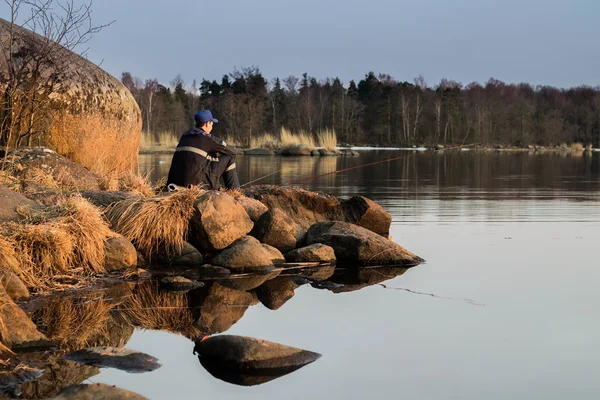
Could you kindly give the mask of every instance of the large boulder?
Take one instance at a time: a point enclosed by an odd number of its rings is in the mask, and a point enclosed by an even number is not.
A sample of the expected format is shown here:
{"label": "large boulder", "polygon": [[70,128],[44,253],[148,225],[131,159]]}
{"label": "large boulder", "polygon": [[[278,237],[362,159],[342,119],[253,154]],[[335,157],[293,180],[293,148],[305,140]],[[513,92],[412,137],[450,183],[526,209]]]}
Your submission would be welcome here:
{"label": "large boulder", "polygon": [[126,238],[120,235],[108,239],[104,245],[105,254],[104,263],[104,267],[107,272],[123,271],[132,270],[137,268],[138,258],[137,251],[131,242]]}
{"label": "large boulder", "polygon": [[268,252],[273,264],[284,263],[286,262],[285,258],[281,252],[276,248],[267,244],[263,243],[262,247]]}
{"label": "large boulder", "polygon": [[0,342],[15,351],[33,348],[44,348],[52,345],[42,333],[38,331],[37,327],[29,318],[24,311],[15,304],[10,298],[1,284],[0,286],[0,321],[5,321],[5,327],[0,338]]}
{"label": "large boulder", "polygon": [[[141,113],[137,103],[127,88],[117,79],[110,75],[88,60],[18,25],[13,25],[0,18],[0,59],[11,60],[21,76],[37,78],[38,85],[26,78],[21,83],[24,88],[30,84],[36,91],[36,100],[45,106],[37,106],[33,129],[36,133],[35,141],[51,148],[74,161],[102,174],[129,171],[136,167],[141,128]],[[0,66],[0,93],[4,92],[9,81],[9,62],[2,62]],[[11,33],[13,41],[9,41]],[[7,56],[12,51],[12,57]]]}
{"label": "large boulder", "polygon": [[59,395],[50,400],[131,400],[147,400],[147,398],[136,393],[109,385],[98,383],[94,383],[92,384],[82,384],[68,387],[61,391]]}
{"label": "large boulder", "polygon": [[261,244],[256,238],[249,236],[245,236],[237,241],[231,246],[224,250],[211,260],[211,264],[218,266],[224,267],[235,273],[266,272],[271,271],[274,267],[270,254],[265,250]]}
{"label": "large boulder", "polygon": [[245,191],[247,196],[251,196],[262,202],[270,209],[280,209],[296,223],[307,231],[314,223],[323,221],[336,220],[344,220],[344,215],[339,207],[340,201],[334,196],[307,191],[299,188],[283,187],[279,187],[267,185],[250,187]]}
{"label": "large boulder", "polygon": [[230,383],[247,386],[259,384],[272,380],[301,368],[317,360],[321,354],[254,338],[230,335],[218,335],[197,342],[194,350],[198,355],[200,363],[214,376]]}
{"label": "large boulder", "polygon": [[263,214],[256,223],[254,228],[251,234],[263,243],[270,245],[285,253],[301,245],[307,232],[297,224],[280,209],[273,208]]}
{"label": "large boulder", "polygon": [[35,207],[37,203],[35,203],[21,194],[0,185],[0,222],[6,222],[11,221],[16,222],[21,220],[24,218],[16,211],[17,208],[22,206],[29,207]]}
{"label": "large boulder", "polygon": [[243,207],[232,197],[226,193],[215,191],[209,191],[201,196],[194,204],[194,213],[190,222],[190,231],[189,241],[195,247],[203,251],[210,252],[225,249],[237,240],[241,238],[251,231],[253,227],[253,223]]}
{"label": "large boulder", "polygon": [[381,235],[388,235],[392,220],[391,214],[378,204],[367,198],[362,196],[355,196],[346,201],[343,202],[340,206],[345,216],[347,221],[363,227]]}
{"label": "large boulder", "polygon": [[323,243],[334,249],[337,260],[362,265],[379,265],[386,264],[414,266],[425,261],[397,244],[365,228],[345,222],[320,222],[312,226],[307,232],[307,244]]}
{"label": "large boulder", "polygon": [[288,262],[335,262],[336,260],[334,249],[332,247],[319,243],[315,243],[308,246],[293,250],[287,253],[285,257]]}
{"label": "large boulder", "polygon": [[235,198],[242,206],[245,210],[252,221],[255,222],[268,210],[267,206],[255,199],[244,196],[236,196]]}
{"label": "large boulder", "polygon": [[181,266],[198,266],[203,264],[203,257],[199,250],[198,250],[188,242],[184,242],[181,251],[176,251],[174,254],[170,255],[165,251],[160,251],[156,258],[152,259],[153,263],[157,263],[162,265]]}

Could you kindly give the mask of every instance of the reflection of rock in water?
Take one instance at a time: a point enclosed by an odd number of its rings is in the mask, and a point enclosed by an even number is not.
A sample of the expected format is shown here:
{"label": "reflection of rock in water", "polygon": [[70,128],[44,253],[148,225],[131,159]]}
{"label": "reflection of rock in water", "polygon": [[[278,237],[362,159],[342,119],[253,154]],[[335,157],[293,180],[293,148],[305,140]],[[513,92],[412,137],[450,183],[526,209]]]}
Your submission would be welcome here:
{"label": "reflection of rock in water", "polygon": [[409,269],[402,267],[365,267],[357,269],[355,268],[339,269],[331,279],[332,282],[343,284],[343,287],[330,289],[335,293],[351,292],[355,291],[392,279],[405,273]]}
{"label": "reflection of rock in water", "polygon": [[140,373],[152,371],[158,369],[161,365],[156,358],[144,353],[139,352],[124,348],[104,347],[95,347],[76,351],[68,354],[64,357],[68,360],[88,365],[99,367],[113,368],[132,373]]}
{"label": "reflection of rock in water", "polygon": [[278,277],[264,283],[264,284],[257,288],[256,291],[258,298],[264,306],[272,310],[276,310],[278,309],[294,296],[294,292],[300,285],[293,282],[294,277]]}
{"label": "reflection of rock in water", "polygon": [[43,370],[38,369],[25,366],[26,365],[17,365],[19,366],[6,371],[0,371],[0,395],[7,394],[12,397],[15,397],[19,395],[17,388],[21,384],[39,379],[43,374]]}
{"label": "reflection of rock in water", "polygon": [[288,346],[253,338],[229,335],[220,335],[197,342],[194,350],[198,355],[200,362],[210,374],[217,378],[233,384],[248,386],[261,384],[290,373],[317,360],[320,354]]}
{"label": "reflection of rock in water", "polygon": [[22,393],[22,398],[33,399],[41,399],[56,396],[63,388],[80,383],[93,376],[99,374],[99,369],[95,367],[76,363],[64,360],[62,353],[28,353],[19,356],[22,362],[27,364],[44,370],[42,377],[36,381],[23,384],[19,388]]}
{"label": "reflection of rock in water", "polygon": [[264,283],[278,276],[281,272],[280,270],[276,270],[268,273],[260,274],[255,274],[247,276],[239,277],[232,276],[231,278],[219,280],[218,283],[223,286],[229,288],[236,290],[244,291],[248,291],[256,288],[260,286]]}
{"label": "reflection of rock in water", "polygon": [[249,306],[256,304],[254,296],[250,293],[225,287],[217,283],[213,283],[208,289],[204,288],[198,290],[190,293],[190,303],[193,308],[193,314],[196,319],[194,325],[204,333],[213,334],[223,332],[227,330],[239,320],[240,320]]}
{"label": "reflection of rock in water", "polygon": [[60,393],[54,400],[71,400],[75,399],[80,400],[94,399],[103,400],[111,400],[115,399],[124,400],[147,400],[147,398],[136,393],[132,392],[112,386],[96,383],[97,384],[85,385],[78,385],[67,388]]}

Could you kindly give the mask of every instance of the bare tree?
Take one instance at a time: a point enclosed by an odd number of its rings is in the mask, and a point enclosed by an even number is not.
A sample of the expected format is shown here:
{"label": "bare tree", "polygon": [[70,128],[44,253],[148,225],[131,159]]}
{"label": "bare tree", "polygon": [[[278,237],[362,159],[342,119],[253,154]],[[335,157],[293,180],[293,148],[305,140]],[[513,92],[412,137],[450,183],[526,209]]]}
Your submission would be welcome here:
{"label": "bare tree", "polygon": [[73,65],[83,61],[88,48],[83,48],[92,36],[110,24],[96,26],[92,25],[91,14],[92,1],[78,5],[74,0],[3,0],[10,10],[9,21],[0,21],[2,54],[6,66],[6,74],[0,81],[0,86],[4,91],[4,95],[0,101],[0,145],[17,147],[24,143],[31,146],[33,138],[47,129],[52,116],[52,95],[62,89],[61,73]]}

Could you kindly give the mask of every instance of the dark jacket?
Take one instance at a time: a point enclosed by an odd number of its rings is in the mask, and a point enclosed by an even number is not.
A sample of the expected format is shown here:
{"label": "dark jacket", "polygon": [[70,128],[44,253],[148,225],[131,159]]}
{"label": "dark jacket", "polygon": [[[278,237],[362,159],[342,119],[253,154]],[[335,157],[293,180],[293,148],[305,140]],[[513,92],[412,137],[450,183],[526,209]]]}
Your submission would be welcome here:
{"label": "dark jacket", "polygon": [[205,134],[203,130],[199,128],[193,128],[183,134],[175,151],[168,176],[167,183],[185,187],[192,185],[199,185],[206,184],[210,186],[212,182],[220,178],[210,176],[214,168],[209,168],[209,163],[216,160],[218,153],[225,154],[233,157],[235,153],[225,146],[222,145],[209,135]]}

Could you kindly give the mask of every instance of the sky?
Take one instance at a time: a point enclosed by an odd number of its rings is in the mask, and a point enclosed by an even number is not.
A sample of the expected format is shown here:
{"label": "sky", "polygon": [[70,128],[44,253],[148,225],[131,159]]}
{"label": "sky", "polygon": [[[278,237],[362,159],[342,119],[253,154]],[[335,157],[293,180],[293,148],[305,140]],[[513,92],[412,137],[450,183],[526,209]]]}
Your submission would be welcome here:
{"label": "sky", "polygon": [[95,36],[89,44],[88,58],[116,77],[127,71],[143,79],[155,78],[165,85],[179,74],[187,84],[204,79],[219,79],[236,68],[257,65],[267,79],[305,73],[317,78],[338,77],[345,83],[361,79],[370,71],[388,74],[400,81],[411,81],[421,73],[430,87],[445,77],[466,84],[474,81],[485,82],[491,77],[510,83],[527,82],[536,85],[550,85],[564,88],[582,85],[600,86],[600,0],[343,0],[219,0],[211,2],[200,0],[95,0],[93,4],[94,24],[116,21]]}

